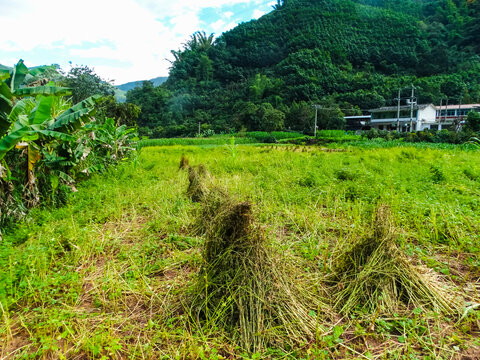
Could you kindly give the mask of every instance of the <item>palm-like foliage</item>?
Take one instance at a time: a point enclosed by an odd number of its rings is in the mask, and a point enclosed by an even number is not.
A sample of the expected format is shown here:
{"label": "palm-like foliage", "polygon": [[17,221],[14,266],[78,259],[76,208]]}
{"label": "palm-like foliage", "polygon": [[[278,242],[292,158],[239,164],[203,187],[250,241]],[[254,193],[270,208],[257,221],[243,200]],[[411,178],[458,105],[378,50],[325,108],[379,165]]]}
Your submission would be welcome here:
{"label": "palm-like foliage", "polygon": [[211,34],[207,36],[207,34],[203,31],[199,31],[194,34],[196,36],[199,49],[202,50],[207,51],[213,44],[214,39],[214,35],[212,32]]}
{"label": "palm-like foliage", "polygon": [[204,31],[198,31],[191,35],[189,40],[184,44],[186,50],[187,50],[196,51],[194,50],[207,51],[213,44],[214,38],[214,34],[207,35]]}

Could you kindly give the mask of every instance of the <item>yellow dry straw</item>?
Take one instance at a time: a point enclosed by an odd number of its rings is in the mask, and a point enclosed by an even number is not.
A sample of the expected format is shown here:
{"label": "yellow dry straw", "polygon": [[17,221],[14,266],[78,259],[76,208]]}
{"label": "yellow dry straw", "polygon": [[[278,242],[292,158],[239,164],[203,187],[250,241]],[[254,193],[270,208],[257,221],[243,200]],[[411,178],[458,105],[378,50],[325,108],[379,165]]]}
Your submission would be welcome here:
{"label": "yellow dry straw", "polygon": [[300,280],[297,269],[285,262],[281,262],[278,255],[267,242],[263,232],[255,223],[251,203],[233,200],[227,193],[216,188],[210,188],[203,197],[201,211],[197,221],[197,230],[204,234],[203,263],[194,292],[194,298],[192,306],[192,316],[200,322],[204,328],[221,328],[230,333],[233,339],[248,352],[260,351],[270,345],[296,344],[313,339],[319,331],[316,313],[319,308],[325,314],[325,306],[312,291],[306,280]]}
{"label": "yellow dry straw", "polygon": [[377,208],[373,237],[363,239],[340,253],[334,260],[333,275],[334,306],[342,313],[348,314],[358,310],[365,309],[371,312],[395,313],[400,311],[419,307],[449,314],[458,313],[459,307],[442,282],[427,268],[415,265],[406,256],[397,246],[395,242],[395,229],[390,208],[385,205],[381,205]]}

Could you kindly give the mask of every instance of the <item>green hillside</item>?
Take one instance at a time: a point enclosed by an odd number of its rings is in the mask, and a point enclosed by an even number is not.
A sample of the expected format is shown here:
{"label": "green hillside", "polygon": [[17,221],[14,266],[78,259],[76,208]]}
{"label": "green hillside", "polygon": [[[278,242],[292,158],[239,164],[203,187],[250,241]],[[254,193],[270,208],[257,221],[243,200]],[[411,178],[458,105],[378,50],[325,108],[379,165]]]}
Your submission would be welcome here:
{"label": "green hillside", "polygon": [[158,86],[164,83],[167,79],[167,77],[158,77],[148,80],[142,80],[138,81],[130,82],[116,86],[116,88],[126,92],[137,87],[141,87],[144,81],[151,81],[154,86]]}
{"label": "green hillside", "polygon": [[415,86],[419,102],[440,104],[441,99],[465,103],[480,101],[479,0],[407,0],[400,3],[389,0],[286,0],[278,3],[273,11],[257,20],[243,23],[214,40],[202,32],[195,33],[181,51],[173,51],[175,58],[168,79],[161,89],[148,87],[132,90],[127,96],[127,100],[143,107],[139,122],[143,133],[152,136],[170,136],[191,135],[198,131],[198,123],[202,123],[202,129],[216,132],[238,130],[296,130],[312,132],[312,104],[319,103],[332,110],[321,113],[319,128],[342,128],[344,124],[343,115],[359,115],[363,109],[392,104],[399,88]]}

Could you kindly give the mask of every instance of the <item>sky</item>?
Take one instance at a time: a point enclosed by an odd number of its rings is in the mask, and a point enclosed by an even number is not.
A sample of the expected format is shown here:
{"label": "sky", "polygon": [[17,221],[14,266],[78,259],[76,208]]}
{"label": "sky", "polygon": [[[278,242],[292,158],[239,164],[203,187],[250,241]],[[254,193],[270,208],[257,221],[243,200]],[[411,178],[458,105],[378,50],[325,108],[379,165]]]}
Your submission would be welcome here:
{"label": "sky", "polygon": [[112,80],[117,85],[131,81],[143,80],[168,75],[169,61],[173,59],[170,50],[179,50],[195,31],[202,31],[217,36],[243,22],[258,18],[271,11],[276,1],[267,0],[111,0],[0,0],[0,30],[3,35],[0,39],[0,64],[11,66],[22,58],[27,66],[58,64],[64,71],[68,71],[72,65],[85,65],[91,68],[105,80]]}

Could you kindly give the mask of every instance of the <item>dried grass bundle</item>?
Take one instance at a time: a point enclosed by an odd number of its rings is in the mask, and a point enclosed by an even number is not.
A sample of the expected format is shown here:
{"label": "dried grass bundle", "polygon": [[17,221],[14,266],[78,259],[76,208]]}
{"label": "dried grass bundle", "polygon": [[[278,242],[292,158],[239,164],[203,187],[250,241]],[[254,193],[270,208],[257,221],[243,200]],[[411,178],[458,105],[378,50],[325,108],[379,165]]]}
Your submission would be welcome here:
{"label": "dried grass bundle", "polygon": [[300,279],[299,270],[284,261],[280,261],[280,257],[268,243],[263,232],[255,223],[251,203],[235,201],[219,189],[214,188],[209,190],[203,199],[201,212],[197,222],[197,231],[204,234],[203,263],[194,292],[192,310],[194,317],[205,327],[221,328],[231,333],[233,339],[249,352],[259,351],[272,344],[282,345],[286,343],[295,344],[313,339],[318,331],[318,320],[315,314],[320,307],[324,313],[325,306],[307,281]]}
{"label": "dried grass bundle", "polygon": [[187,190],[187,196],[194,202],[201,202],[204,198],[208,192],[208,188],[206,184],[206,179],[208,176],[205,166],[201,165],[195,167],[188,167],[188,176],[189,184]]}
{"label": "dried grass bundle", "polygon": [[179,166],[179,170],[183,170],[188,168],[189,166],[189,161],[187,157],[183,154],[182,154]]}
{"label": "dried grass bundle", "polygon": [[348,314],[356,310],[365,309],[371,312],[377,312],[394,313],[410,307],[418,307],[431,309],[438,312],[451,313],[458,312],[458,306],[442,282],[427,268],[413,264],[397,246],[395,242],[395,228],[389,206],[381,205],[377,210],[373,237],[363,239],[340,252],[334,260],[333,264],[334,306],[342,313]]}

